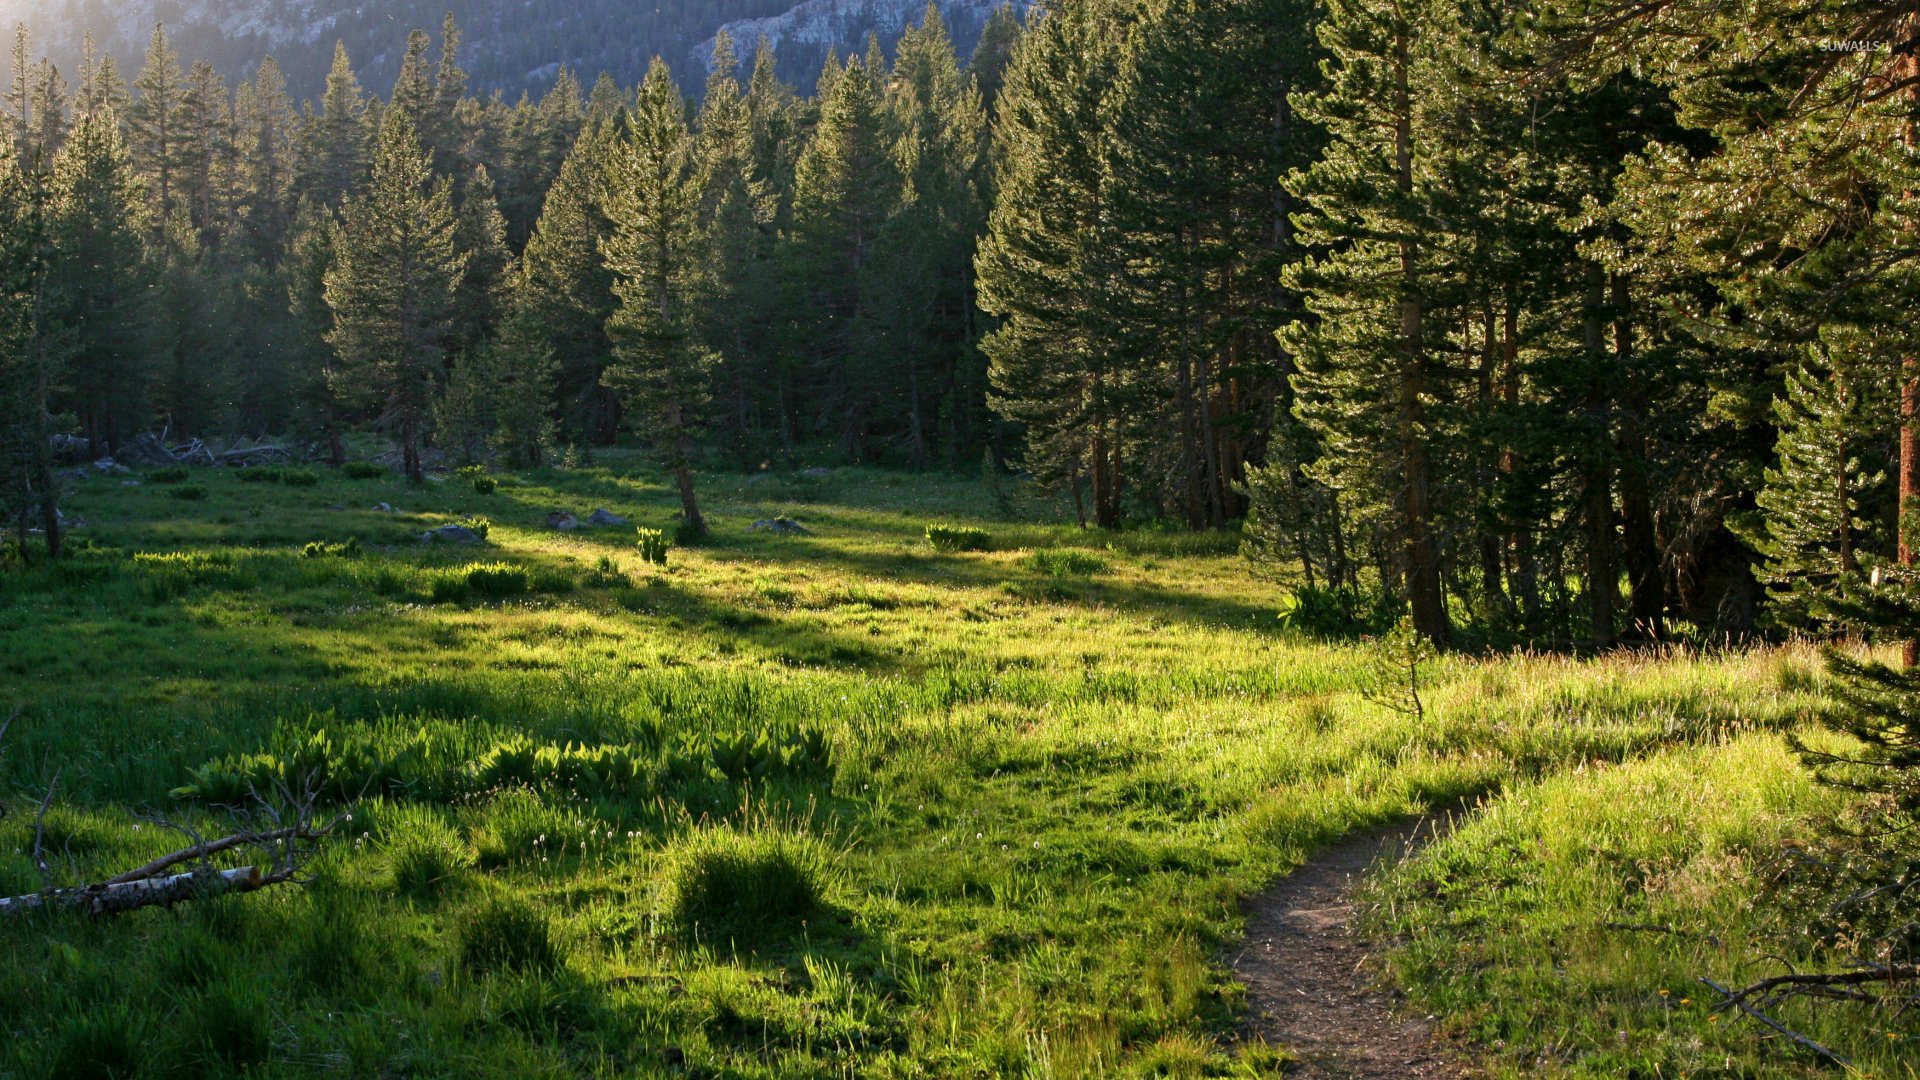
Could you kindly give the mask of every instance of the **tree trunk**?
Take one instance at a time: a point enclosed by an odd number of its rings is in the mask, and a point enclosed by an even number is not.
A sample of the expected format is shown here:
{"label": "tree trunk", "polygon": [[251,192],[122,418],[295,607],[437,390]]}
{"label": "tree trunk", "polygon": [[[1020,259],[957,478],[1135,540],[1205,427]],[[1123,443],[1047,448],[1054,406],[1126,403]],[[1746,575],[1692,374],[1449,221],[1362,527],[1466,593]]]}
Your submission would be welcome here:
{"label": "tree trunk", "polygon": [[[1417,292],[1417,251],[1412,240],[1401,240],[1399,250],[1403,295],[1401,306],[1401,349],[1396,426],[1402,461],[1405,581],[1415,632],[1444,647],[1450,635],[1441,582],[1439,550],[1432,534],[1430,455],[1423,433],[1425,381],[1424,306]],[[1404,197],[1412,197],[1414,183],[1409,29],[1404,23],[1397,27],[1394,49],[1394,97],[1397,188]]]}
{"label": "tree trunk", "polygon": [[1606,300],[1604,271],[1596,264],[1586,265],[1587,291],[1584,319],[1585,344],[1591,369],[1587,406],[1599,419],[1600,428],[1592,440],[1584,470],[1587,547],[1586,583],[1591,633],[1595,647],[1605,648],[1614,644],[1614,597],[1617,581],[1611,471],[1606,460],[1610,429],[1610,406],[1603,383],[1606,358],[1604,353],[1603,308]]}
{"label": "tree trunk", "polygon": [[1666,597],[1648,482],[1647,461],[1650,451],[1644,423],[1645,397],[1637,388],[1631,308],[1630,282],[1625,275],[1614,275],[1612,284],[1615,325],[1615,357],[1623,389],[1619,428],[1620,468],[1619,480],[1625,564],[1630,590],[1628,618],[1633,633],[1657,640],[1663,636]]}

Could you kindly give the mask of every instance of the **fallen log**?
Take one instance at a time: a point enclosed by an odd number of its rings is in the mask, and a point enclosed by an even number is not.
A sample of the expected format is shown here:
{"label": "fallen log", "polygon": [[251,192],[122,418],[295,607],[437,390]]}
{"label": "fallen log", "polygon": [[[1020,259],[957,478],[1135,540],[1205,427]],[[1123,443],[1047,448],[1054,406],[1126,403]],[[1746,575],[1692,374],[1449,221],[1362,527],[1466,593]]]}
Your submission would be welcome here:
{"label": "fallen log", "polygon": [[165,905],[226,894],[250,892],[293,879],[290,873],[263,874],[258,866],[221,871],[202,870],[164,877],[53,890],[45,893],[0,899],[0,915],[20,915],[49,908],[61,909],[96,916],[114,916],[147,907]]}

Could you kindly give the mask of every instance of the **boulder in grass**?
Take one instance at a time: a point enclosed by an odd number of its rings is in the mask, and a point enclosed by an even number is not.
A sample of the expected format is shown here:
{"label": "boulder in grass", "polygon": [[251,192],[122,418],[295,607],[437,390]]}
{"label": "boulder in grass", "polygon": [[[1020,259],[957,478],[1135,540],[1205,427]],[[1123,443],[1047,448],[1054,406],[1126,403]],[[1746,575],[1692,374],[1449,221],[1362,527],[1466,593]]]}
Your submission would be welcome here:
{"label": "boulder in grass", "polygon": [[812,531],[790,518],[781,517],[776,519],[756,521],[751,528],[755,532],[770,532],[780,535],[790,535],[809,536],[813,535]]}
{"label": "boulder in grass", "polygon": [[615,515],[604,509],[596,509],[587,520],[587,524],[596,527],[616,527],[630,525],[628,519]]}
{"label": "boulder in grass", "polygon": [[547,520],[548,527],[557,531],[570,533],[581,528],[581,522],[577,517],[569,512],[559,511],[548,515]]}
{"label": "boulder in grass", "polygon": [[478,533],[461,525],[453,524],[426,532],[421,535],[421,543],[443,542],[470,545],[483,544],[483,537]]}
{"label": "boulder in grass", "polygon": [[396,513],[395,509],[390,504],[382,502],[376,505],[371,510],[376,513],[391,514]]}
{"label": "boulder in grass", "polygon": [[130,475],[132,470],[121,464],[113,458],[106,458],[93,462],[91,467],[94,471],[104,475]]}
{"label": "boulder in grass", "polygon": [[816,467],[803,470],[800,475],[805,478],[810,479],[827,479],[832,478],[835,474],[834,469],[823,467]]}

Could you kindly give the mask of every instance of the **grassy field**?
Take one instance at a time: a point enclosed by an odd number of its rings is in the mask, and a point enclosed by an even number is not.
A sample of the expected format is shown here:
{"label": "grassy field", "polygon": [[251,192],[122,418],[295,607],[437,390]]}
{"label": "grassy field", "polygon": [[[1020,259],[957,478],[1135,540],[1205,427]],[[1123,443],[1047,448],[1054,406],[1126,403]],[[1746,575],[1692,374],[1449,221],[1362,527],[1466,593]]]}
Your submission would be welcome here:
{"label": "grassy field", "polygon": [[[1753,1026],[1707,1015],[1693,976],[1739,978],[1780,947],[1755,883],[1770,852],[1817,834],[1840,804],[1804,779],[1782,742],[1821,705],[1814,660],[1795,652],[1581,661],[1541,657],[1441,661],[1421,722],[1368,701],[1366,650],[1288,637],[1276,618],[1284,593],[1250,575],[1229,537],[1080,533],[1058,507],[997,496],[977,481],[881,473],[707,478],[714,541],[647,565],[629,527],[553,533],[547,513],[605,508],[642,526],[671,527],[673,499],[654,473],[617,455],[595,468],[504,477],[489,495],[458,479],[411,489],[390,478],[262,482],[211,470],[173,484],[89,478],[67,500],[86,548],[67,564],[0,573],[0,710],[22,707],[0,761],[0,895],[36,892],[31,810],[57,773],[47,839],[60,885],[102,879],[180,845],[151,815],[218,832],[223,802],[290,770],[328,778],[337,828],[298,886],[97,921],[46,915],[0,921],[0,1076],[1256,1076],[1283,1072],[1287,1050],[1236,1041],[1240,991],[1222,972],[1245,896],[1349,830],[1472,798],[1489,808],[1457,835],[1377,883],[1375,916],[1415,997],[1516,1075],[1791,1076],[1815,1071]],[[1801,1019],[1880,1077],[1915,1076],[1915,1021],[1833,1009]],[[989,551],[940,553],[924,539],[931,523],[983,528]],[[486,546],[421,545],[420,531],[481,517]],[[756,519],[796,517],[813,536],[749,532]],[[1685,926],[1686,935],[1607,930],[1639,921]]]}

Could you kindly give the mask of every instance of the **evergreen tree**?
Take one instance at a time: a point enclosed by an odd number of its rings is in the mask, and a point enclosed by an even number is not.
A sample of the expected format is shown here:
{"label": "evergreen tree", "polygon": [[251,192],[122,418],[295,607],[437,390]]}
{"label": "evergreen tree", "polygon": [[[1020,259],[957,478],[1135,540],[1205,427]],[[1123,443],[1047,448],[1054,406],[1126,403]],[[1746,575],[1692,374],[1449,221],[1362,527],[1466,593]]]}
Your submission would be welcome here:
{"label": "evergreen tree", "polygon": [[611,155],[612,129],[596,126],[580,139],[547,192],[544,209],[523,252],[517,302],[547,334],[557,366],[562,433],[570,443],[610,443],[618,430],[619,403],[602,379],[612,352],[606,329],[614,311],[612,278],[601,255],[601,245],[613,228],[604,209],[605,165]]}
{"label": "evergreen tree", "polygon": [[279,66],[270,56],[261,65],[252,81],[243,84],[236,105],[236,141],[239,159],[239,223],[255,259],[271,268],[280,262],[295,209],[297,117]]}
{"label": "evergreen tree", "polygon": [[1329,0],[1318,38],[1329,55],[1327,88],[1295,98],[1297,112],[1327,132],[1325,156],[1288,182],[1308,208],[1296,217],[1304,242],[1324,253],[1291,267],[1285,282],[1302,295],[1315,320],[1290,327],[1287,344],[1299,358],[1299,407],[1325,440],[1328,481],[1391,511],[1390,527],[1399,555],[1393,567],[1418,633],[1437,644],[1447,643],[1451,627],[1442,590],[1434,463],[1446,379],[1447,326],[1435,313],[1450,274],[1427,244],[1432,234],[1427,136],[1420,111],[1424,49],[1438,13],[1414,0],[1397,0],[1383,7],[1356,0]]}
{"label": "evergreen tree", "polygon": [[1096,316],[1095,292],[1112,277],[1101,257],[1105,139],[1103,92],[1116,75],[1122,10],[1098,0],[1080,0],[1051,8],[1029,29],[1008,73],[998,109],[998,196],[976,264],[980,306],[1002,321],[981,343],[989,359],[994,405],[1001,416],[1025,426],[1027,466],[1042,481],[1067,484],[1079,504],[1083,483],[1092,485],[1094,519],[1101,528],[1117,528],[1123,518],[1127,468],[1123,434],[1122,374],[1107,336],[1113,329]]}
{"label": "evergreen tree", "polygon": [[302,434],[319,437],[326,444],[329,463],[337,467],[346,464],[345,433],[349,417],[344,397],[345,381],[340,356],[328,341],[335,320],[327,298],[327,276],[334,262],[334,253],[339,230],[331,211],[318,202],[301,201],[290,227],[284,263],[287,314],[292,345],[285,351],[286,377],[293,401],[295,429]]}
{"label": "evergreen tree", "polygon": [[615,228],[603,247],[619,304],[609,326],[617,361],[606,377],[666,459],[682,500],[684,535],[703,538],[707,530],[697,502],[692,466],[695,434],[702,428],[713,359],[700,334],[710,296],[708,238],[699,221],[702,187],[692,140],[685,121],[685,102],[666,65],[656,59],[641,88],[623,138],[614,144],[608,183],[608,207]]}
{"label": "evergreen tree", "polygon": [[147,201],[135,177],[133,161],[113,113],[105,111],[81,115],[52,169],[47,217],[49,260],[42,326],[52,337],[65,390],[58,407],[74,412],[95,457],[105,457],[150,422],[153,373],[148,363],[153,333],[151,300],[152,274],[141,237],[148,230]]}
{"label": "evergreen tree", "polygon": [[138,95],[126,110],[129,143],[137,170],[150,195],[155,227],[161,227],[169,215],[184,208],[183,182],[189,165],[190,144],[184,129],[184,116],[189,90],[178,58],[162,26],[156,25],[149,44],[144,65],[133,86]]}
{"label": "evergreen tree", "polygon": [[1862,379],[1840,362],[1830,344],[1805,350],[1774,406],[1778,429],[1777,464],[1767,469],[1756,499],[1761,526],[1745,538],[1765,561],[1757,572],[1773,589],[1776,620],[1802,629],[1817,628],[1824,619],[1822,597],[1855,591],[1865,579],[1865,562],[1878,547],[1872,521],[1865,516],[1866,501],[1886,476],[1863,463],[1867,445],[1880,432],[1862,395]]}
{"label": "evergreen tree", "polygon": [[338,43],[318,116],[308,115],[302,135],[296,194],[332,207],[360,189],[367,163],[367,99],[353,70],[344,43]]}
{"label": "evergreen tree", "polygon": [[476,167],[460,195],[455,247],[469,258],[457,292],[449,349],[455,357],[475,355],[498,324],[512,258],[506,242],[506,225],[499,211],[495,186],[485,166]]}
{"label": "evergreen tree", "polygon": [[981,95],[983,110],[992,115],[1023,32],[1020,21],[1009,4],[1002,4],[994,9],[985,26],[969,63],[969,70]]}
{"label": "evergreen tree", "polygon": [[387,110],[376,145],[367,193],[350,199],[343,211],[330,270],[325,277],[325,297],[335,319],[329,340],[340,355],[341,373],[335,392],[376,400],[381,424],[395,432],[401,444],[405,476],[414,483],[424,482],[423,446],[436,395],[446,374],[446,344],[458,286],[469,259],[455,247],[456,221],[450,184],[433,179],[429,157],[420,144],[407,110],[397,108]]}
{"label": "evergreen tree", "polygon": [[878,403],[879,373],[885,361],[876,295],[881,286],[874,254],[884,228],[900,204],[901,183],[898,168],[889,151],[891,144],[878,84],[882,77],[857,58],[836,78],[796,169],[793,224],[795,270],[808,285],[800,338],[826,415],[821,418],[838,435],[849,462],[864,460],[866,436]]}
{"label": "evergreen tree", "polygon": [[512,468],[536,467],[542,465],[557,433],[552,413],[558,384],[558,365],[545,328],[538,320],[535,309],[520,300],[523,275],[518,273],[512,280],[511,293],[499,335],[480,353],[481,379],[492,427],[492,446]]}
{"label": "evergreen tree", "polygon": [[11,523],[19,540],[17,552],[27,558],[26,535],[37,524],[42,530],[50,558],[61,558],[63,545],[58,484],[53,474],[48,413],[52,375],[47,336],[42,325],[45,275],[41,204],[43,195],[27,172],[20,167],[10,137],[0,131],[0,522]]}

